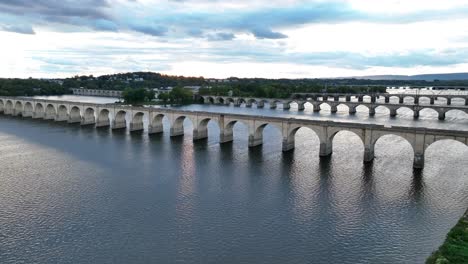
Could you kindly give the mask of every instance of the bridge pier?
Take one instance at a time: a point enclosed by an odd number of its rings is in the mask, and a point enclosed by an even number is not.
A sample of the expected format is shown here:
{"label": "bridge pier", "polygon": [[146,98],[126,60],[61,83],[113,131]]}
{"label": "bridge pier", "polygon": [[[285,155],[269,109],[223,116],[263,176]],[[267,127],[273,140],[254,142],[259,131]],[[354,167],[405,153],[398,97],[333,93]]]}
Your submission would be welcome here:
{"label": "bridge pier", "polygon": [[402,104],[404,103],[404,98],[403,97],[399,97],[399,103]]}
{"label": "bridge pier", "polygon": [[184,135],[184,128],[183,126],[179,127],[174,127],[173,125],[170,129],[170,137],[173,137],[180,136]]}
{"label": "bridge pier", "polygon": [[366,145],[364,151],[364,162],[367,163],[372,162],[374,159],[374,146],[372,145]]}
{"label": "bridge pier", "polygon": [[371,103],[375,103],[376,101],[376,96],[371,96]]}
{"label": "bridge pier", "polygon": [[[33,112],[32,118],[35,119],[43,119],[44,117],[44,112]],[[7,114],[6,111],[5,114]]]}
{"label": "bridge pier", "polygon": [[94,117],[93,119],[89,119],[83,118],[80,123],[80,125],[94,125],[96,123]]}
{"label": "bridge pier", "polygon": [[244,105],[248,108],[251,108],[252,106],[252,102],[248,102]]}
{"label": "bridge pier", "polygon": [[445,120],[445,112],[439,112],[438,115],[438,119],[441,120]]}
{"label": "bridge pier", "polygon": [[231,131],[232,132],[221,131],[220,134],[219,140],[221,144],[223,143],[232,142],[233,140],[233,132]]}
{"label": "bridge pier", "polygon": [[334,101],[339,101],[340,96],[334,96]]}
{"label": "bridge pier", "polygon": [[194,129],[193,132],[193,141],[194,141],[207,138],[208,136],[208,132],[207,128],[203,129]]}
{"label": "bridge pier", "polygon": [[110,126],[110,122],[109,118],[108,118],[104,120],[102,120],[98,118],[96,123],[96,127],[105,127]]}
{"label": "bridge pier", "polygon": [[68,121],[66,122],[71,123],[79,123],[81,122],[81,118],[80,116],[76,117],[69,116]]}
{"label": "bridge pier", "polygon": [[270,102],[269,105],[270,105],[270,109],[276,109],[277,107],[277,103],[275,102]]}
{"label": "bridge pier", "polygon": [[363,102],[363,96],[358,96],[358,102]]}
{"label": "bridge pier", "polygon": [[419,118],[419,110],[413,109],[413,117],[415,118]]}
{"label": "bridge pier", "polygon": [[424,153],[422,153],[418,152],[414,154],[414,158],[413,167],[415,169],[423,169],[424,167]]}
{"label": "bridge pier", "polygon": [[451,105],[451,98],[447,98],[447,105]]}
{"label": "bridge pier", "polygon": [[132,131],[137,131],[144,130],[143,122],[130,122],[130,125],[129,130]]}
{"label": "bridge pier", "polygon": [[351,96],[350,95],[346,95],[345,100],[346,102],[350,102],[351,100]]}
{"label": "bridge pier", "polygon": [[263,136],[261,135],[257,135],[257,137],[254,133],[253,135],[251,134],[248,139],[248,145],[249,147],[253,147],[258,146],[263,144]]}
{"label": "bridge pier", "polygon": [[369,107],[369,114],[370,116],[374,116],[375,114],[375,107]]}
{"label": "bridge pier", "polygon": [[260,101],[258,102],[257,103],[257,108],[264,108],[264,101]]}
{"label": "bridge pier", "polygon": [[356,114],[356,107],[354,106],[349,106],[349,114],[352,115]]}
{"label": "bridge pier", "polygon": [[121,129],[126,128],[126,123],[125,121],[121,122],[116,122],[115,119],[112,123],[112,129]]}
{"label": "bridge pier", "polygon": [[150,124],[148,127],[148,133],[151,134],[162,133],[163,131],[163,127],[162,123],[160,124]]}
{"label": "bridge pier", "polygon": [[395,108],[391,108],[390,111],[390,117],[396,117],[397,115],[397,109]]}
{"label": "bridge pier", "polygon": [[419,104],[419,97],[417,96],[415,97],[414,98],[414,104]]}
{"label": "bridge pier", "polygon": [[321,110],[321,108],[320,103],[313,103],[313,112],[320,112]]}
{"label": "bridge pier", "polygon": [[303,111],[305,108],[305,102],[301,103],[298,103],[298,111]]}
{"label": "bridge pier", "polygon": [[43,118],[45,120],[54,120],[55,118],[55,114],[50,114],[46,113]]}
{"label": "bridge pier", "polygon": [[282,151],[285,152],[289,151],[295,148],[295,141],[294,136],[290,138],[283,138],[282,145]]}
{"label": "bridge pier", "polygon": [[332,154],[333,150],[333,146],[331,141],[329,142],[321,142],[320,145],[319,156],[323,157],[330,156]]}
{"label": "bridge pier", "polygon": [[55,119],[55,121],[59,122],[68,121],[68,117],[67,113],[66,115],[60,115],[58,113]]}
{"label": "bridge pier", "polygon": [[434,97],[431,97],[430,99],[430,103],[432,106],[435,102]]}
{"label": "bridge pier", "polygon": [[384,97],[385,103],[389,103],[390,101],[390,97],[386,96]]}
{"label": "bridge pier", "polygon": [[465,106],[468,106],[468,98],[465,98]]}
{"label": "bridge pier", "polygon": [[289,110],[290,108],[290,103],[283,103],[283,110]]}
{"label": "bridge pier", "polygon": [[337,111],[337,105],[333,104],[331,106],[331,113],[336,113]]}

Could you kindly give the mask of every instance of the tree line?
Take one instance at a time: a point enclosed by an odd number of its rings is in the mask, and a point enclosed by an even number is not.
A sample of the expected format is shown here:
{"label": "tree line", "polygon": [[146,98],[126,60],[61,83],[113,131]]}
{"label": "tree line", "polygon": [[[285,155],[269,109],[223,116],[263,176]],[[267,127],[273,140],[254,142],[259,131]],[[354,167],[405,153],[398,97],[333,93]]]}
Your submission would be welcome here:
{"label": "tree line", "polygon": [[69,89],[55,82],[50,80],[46,80],[36,79],[28,78],[30,79],[0,79],[0,96],[24,96],[47,95],[58,95],[70,93]]}

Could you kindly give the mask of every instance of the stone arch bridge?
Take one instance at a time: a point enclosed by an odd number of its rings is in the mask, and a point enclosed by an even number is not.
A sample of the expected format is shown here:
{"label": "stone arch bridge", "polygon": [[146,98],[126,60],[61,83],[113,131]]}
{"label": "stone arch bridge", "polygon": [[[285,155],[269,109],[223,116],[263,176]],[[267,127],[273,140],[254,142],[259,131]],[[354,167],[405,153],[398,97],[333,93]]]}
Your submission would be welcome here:
{"label": "stone arch bridge", "polygon": [[424,98],[429,99],[429,104],[434,104],[436,100],[441,98],[445,99],[447,105],[451,105],[452,99],[456,99],[456,98],[464,100],[464,104],[468,106],[468,94],[442,94],[418,93],[420,94],[412,93],[367,93],[354,94],[340,93],[294,93],[291,97],[295,99],[311,100],[316,101],[328,101],[331,99],[334,101],[338,101],[343,97],[347,103],[353,98],[357,98],[357,102],[363,102],[365,97],[368,97],[373,104],[380,98],[384,98],[384,103],[389,103],[391,98],[397,98],[400,105],[404,103],[405,98],[411,98],[415,104],[419,104],[420,99]]}
{"label": "stone arch bridge", "polygon": [[423,105],[415,104],[398,104],[367,102],[358,101],[358,102],[334,100],[331,101],[327,100],[295,99],[273,99],[265,98],[243,97],[215,96],[201,96],[205,104],[215,104],[228,105],[232,103],[236,106],[240,106],[244,103],[246,107],[252,107],[253,103],[259,108],[263,108],[267,103],[271,109],[276,109],[278,105],[281,105],[284,110],[290,109],[292,103],[296,103],[298,106],[298,110],[301,111],[305,109],[305,104],[310,103],[313,107],[313,111],[317,112],[321,111],[323,105],[329,105],[331,113],[336,113],[338,110],[338,106],[343,105],[347,107],[350,115],[355,114],[357,107],[362,106],[367,108],[371,116],[375,115],[376,109],[379,108],[385,108],[389,110],[389,115],[393,117],[397,116],[398,109],[405,108],[412,110],[414,118],[418,118],[421,110],[429,109],[437,112],[439,120],[444,120],[447,112],[454,110],[462,111],[468,114],[468,106],[454,106],[432,105],[427,104]]}
{"label": "stone arch bridge", "polygon": [[218,125],[220,132],[220,143],[233,141],[233,128],[236,123],[242,123],[248,128],[249,138],[249,148],[263,144],[263,130],[268,125],[275,127],[282,133],[282,151],[288,151],[293,149],[295,145],[295,133],[302,128],[307,128],[315,132],[320,142],[319,156],[327,156],[332,154],[334,136],[341,131],[349,131],[355,133],[362,141],[364,148],[364,162],[371,162],[374,158],[374,148],[377,141],[382,137],[388,135],[396,135],[408,141],[412,146],[414,153],[414,167],[419,169],[424,167],[424,152],[431,144],[440,140],[454,140],[468,145],[468,131],[430,129],[414,127],[389,127],[381,125],[324,121],[262,116],[179,110],[162,108],[122,106],[114,104],[97,104],[24,98],[0,97],[0,112],[9,115],[84,124],[98,127],[109,126],[113,129],[124,129],[129,124],[130,131],[145,130],[143,119],[147,117],[148,123],[146,130],[150,133],[158,133],[163,132],[163,117],[167,118],[170,124],[170,136],[184,135],[184,120],[189,119],[193,125],[193,139],[196,140],[208,137],[208,124],[211,120]]}

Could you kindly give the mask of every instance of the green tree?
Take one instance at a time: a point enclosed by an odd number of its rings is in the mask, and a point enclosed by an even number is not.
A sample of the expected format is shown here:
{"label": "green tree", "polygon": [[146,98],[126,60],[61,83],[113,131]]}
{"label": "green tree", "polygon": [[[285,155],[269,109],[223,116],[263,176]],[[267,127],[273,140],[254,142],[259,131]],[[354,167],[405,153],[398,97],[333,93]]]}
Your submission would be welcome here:
{"label": "green tree", "polygon": [[150,101],[154,98],[154,92],[152,91],[147,91],[147,90],[143,88],[135,89],[127,88],[123,91],[122,96],[123,98],[125,103],[132,104],[137,104],[145,102]]}

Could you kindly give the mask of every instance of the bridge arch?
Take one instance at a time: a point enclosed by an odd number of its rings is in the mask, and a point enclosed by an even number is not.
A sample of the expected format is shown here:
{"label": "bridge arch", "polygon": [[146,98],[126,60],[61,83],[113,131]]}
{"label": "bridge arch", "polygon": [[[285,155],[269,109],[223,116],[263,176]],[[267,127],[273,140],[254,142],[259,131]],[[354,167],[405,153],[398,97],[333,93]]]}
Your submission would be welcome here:
{"label": "bridge arch", "polygon": [[281,134],[282,128],[275,123],[263,122],[260,123],[254,122],[253,126],[248,130],[250,130],[249,135],[249,146],[251,147],[263,144],[263,134],[265,127],[270,126],[275,127]]}
{"label": "bridge arch", "polygon": [[176,115],[178,116],[174,116],[173,119],[171,123],[170,132],[170,136],[177,136],[184,135],[184,122],[185,120],[189,120],[191,122],[192,126],[195,124],[188,116],[184,115]]}
{"label": "bridge arch", "polygon": [[7,100],[5,106],[5,114],[13,114],[13,102],[11,100]]}
{"label": "bridge arch", "polygon": [[363,151],[365,147],[364,144],[364,140],[365,142],[363,131],[362,129],[353,129],[334,127],[334,128],[330,128],[328,131],[328,136],[325,142],[324,141],[325,145],[326,146],[322,147],[322,155],[327,154],[325,155],[330,155],[333,151],[333,143],[336,136],[336,135],[344,133],[348,133],[355,134],[352,136],[354,136],[360,139],[361,140],[359,140],[362,146]]}
{"label": "bridge arch", "polygon": [[455,159],[463,159],[468,162],[468,145],[464,142],[459,141],[451,138],[440,138],[435,140],[426,147],[425,152],[424,158],[429,160],[433,160],[440,161],[440,156],[448,157],[450,160]]}
{"label": "bridge arch", "polygon": [[211,96],[210,96],[208,97],[207,98],[208,102],[211,104],[215,104],[215,98]]}
{"label": "bridge arch", "polygon": [[383,105],[379,105],[375,108],[375,112],[379,113],[380,114],[386,114],[390,115],[391,111],[391,109],[387,106]]}
{"label": "bridge arch", "polygon": [[[431,98],[433,98],[429,95],[419,95],[418,102],[418,103],[422,104],[420,103],[425,104],[429,104],[431,102]],[[421,100],[422,99],[424,100]]]}
{"label": "bridge arch", "polygon": [[127,112],[123,110],[120,110],[115,114],[113,122],[113,129],[115,129],[126,128],[126,124],[127,122],[126,118]]}
{"label": "bridge arch", "polygon": [[59,105],[57,112],[57,120],[59,121],[63,121],[68,119],[68,111],[66,106],[64,105]]}
{"label": "bridge arch", "polygon": [[[415,103],[415,96],[413,95],[405,95],[403,96],[402,97],[403,103],[411,103]],[[410,99],[407,99],[408,98]],[[406,99],[406,102],[405,101]]]}
{"label": "bridge arch", "polygon": [[445,116],[451,119],[468,118],[468,109],[463,110],[459,109],[452,109],[445,112]]}
{"label": "bridge arch", "polygon": [[149,128],[149,133],[159,133],[163,132],[164,128],[163,124],[164,122],[164,118],[168,119],[167,118],[164,114],[160,113],[156,113],[152,119],[153,120],[148,120],[150,121]]}
{"label": "bridge arch", "polygon": [[131,121],[130,122],[130,131],[144,130],[144,124],[143,122],[145,115],[143,112],[137,111],[139,112],[134,113]]}
{"label": "bridge arch", "polygon": [[98,116],[96,122],[96,126],[98,127],[102,127],[109,126],[110,124],[110,111],[107,109],[101,109],[98,114]]}
{"label": "bridge arch", "polygon": [[92,107],[89,107],[85,108],[82,119],[82,124],[94,124],[95,122],[95,111]]}
{"label": "bridge arch", "polygon": [[74,106],[70,109],[69,116],[69,121],[70,123],[81,122],[81,112],[79,107],[78,106]]}
{"label": "bridge arch", "polygon": [[426,117],[436,117],[442,114],[444,114],[444,111],[438,111],[433,108],[428,107],[424,107],[419,110],[419,115],[422,115]]}
{"label": "bridge arch", "polygon": [[468,97],[465,97],[465,98],[461,96],[454,96],[452,97],[451,98],[451,103],[453,103],[454,99],[457,99],[464,102],[464,105],[468,105]]}
{"label": "bridge arch", "polygon": [[402,105],[403,106],[399,106],[396,110],[397,114],[400,115],[404,116],[406,115],[410,115],[412,112],[414,116],[414,111],[410,107]]}
{"label": "bridge arch", "polygon": [[291,150],[295,148],[295,141],[297,133],[302,130],[307,130],[312,131],[315,136],[315,137],[320,144],[325,141],[323,132],[319,129],[311,126],[304,126],[299,125],[295,126],[292,126],[286,131],[286,135],[283,135],[283,143],[282,147],[283,151],[287,151]]}
{"label": "bridge arch", "polygon": [[230,120],[224,124],[224,127],[220,127],[221,131],[220,136],[220,143],[223,143],[233,141],[234,135],[234,127],[237,125],[235,124],[239,124],[247,130],[247,135],[248,133],[249,128],[248,124],[243,121],[239,120]]}
{"label": "bridge arch", "polygon": [[360,104],[356,105],[356,111],[359,112],[371,114],[371,108],[368,106],[363,104]]}
{"label": "bridge arch", "polygon": [[45,113],[45,109],[42,103],[36,103],[34,109],[34,117],[41,118],[43,118]]}
{"label": "bridge arch", "polygon": [[243,98],[238,98],[237,101],[237,105],[239,105],[239,106],[243,104],[247,104],[246,100]]}
{"label": "bridge arch", "polygon": [[16,101],[15,105],[14,114],[17,115],[22,115],[23,113],[23,105],[21,101]]}
{"label": "bridge arch", "polygon": [[333,106],[329,103],[327,102],[329,101],[320,101],[317,106],[318,106],[317,108],[321,110],[326,110],[331,111],[332,107]]}
{"label": "bridge arch", "polygon": [[24,111],[23,116],[28,117],[32,117],[34,113],[34,108],[32,103],[30,102],[26,102],[24,106]]}
{"label": "bridge arch", "polygon": [[43,118],[48,119],[55,119],[56,114],[56,110],[54,106],[51,104],[47,104],[46,108],[45,109],[45,117]]}
{"label": "bridge arch", "polygon": [[389,99],[389,103],[399,103],[400,101],[400,96],[394,95],[390,95],[388,97]]}
{"label": "bridge arch", "polygon": [[231,103],[234,104],[235,104],[235,102],[234,98],[230,97],[226,98],[226,104],[230,105]]}
{"label": "bridge arch", "polygon": [[193,133],[193,140],[203,139],[208,137],[208,126],[210,122],[215,123],[216,123],[217,126],[219,131],[221,129],[218,122],[215,120],[211,118],[207,117],[208,118],[204,118],[198,121],[198,123],[194,124]]}
{"label": "bridge arch", "polygon": [[[391,156],[400,163],[408,162],[410,164],[415,163],[416,155],[416,149],[414,145],[413,140],[405,136],[404,134],[387,132],[389,133],[381,133],[373,134],[373,138],[370,143],[369,147],[371,151],[376,153],[375,157],[379,157],[381,155],[389,155]],[[404,155],[405,152],[414,157],[412,158],[406,159]],[[397,146],[392,148],[387,148],[388,145]],[[422,152],[417,154],[423,154]],[[398,157],[401,159],[398,161]]]}
{"label": "bridge arch", "polygon": [[220,104],[225,104],[225,99],[222,97],[217,97],[217,103]]}

